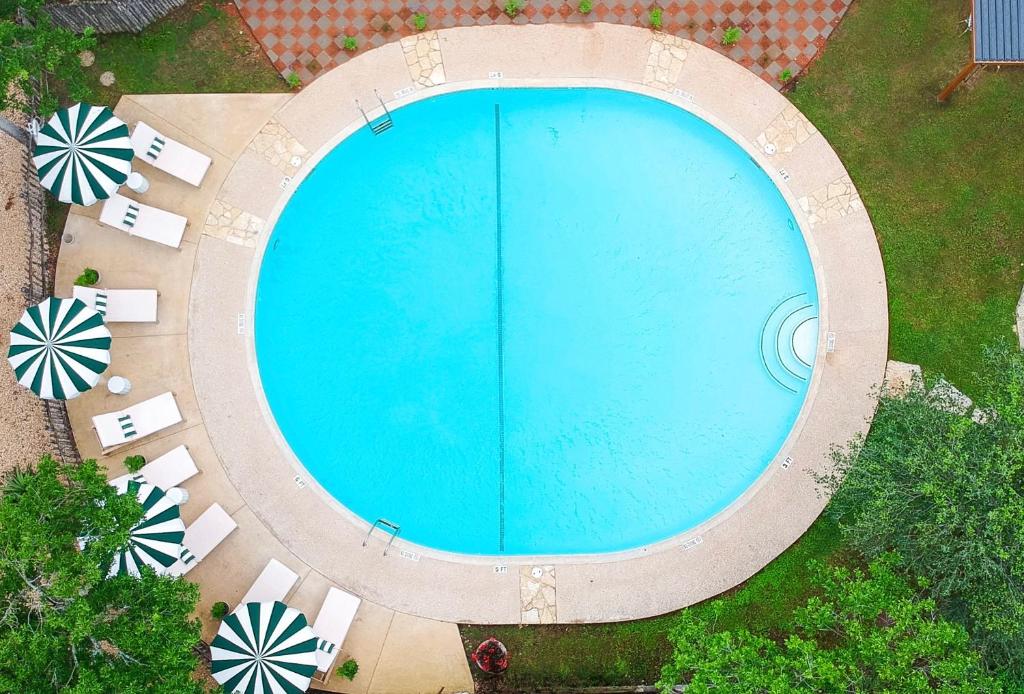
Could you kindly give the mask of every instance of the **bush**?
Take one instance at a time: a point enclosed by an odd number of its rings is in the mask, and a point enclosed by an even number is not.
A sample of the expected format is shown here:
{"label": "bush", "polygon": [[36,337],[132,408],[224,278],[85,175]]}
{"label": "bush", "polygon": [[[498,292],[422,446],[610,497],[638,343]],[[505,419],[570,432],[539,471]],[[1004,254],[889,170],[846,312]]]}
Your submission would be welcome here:
{"label": "bush", "polygon": [[228,613],[229,609],[227,603],[218,600],[211,608],[211,617],[215,619],[223,619]]}
{"label": "bush", "polygon": [[87,287],[95,285],[99,280],[99,275],[98,271],[92,268],[86,267],[79,276],[75,279],[74,284],[78,286],[83,286]]}
{"label": "bush", "polygon": [[743,35],[743,31],[736,25],[725,30],[723,34],[722,41],[722,46],[731,46],[736,44]]}
{"label": "bush", "polygon": [[753,633],[745,628],[717,630],[715,614],[708,620],[692,610],[684,610],[669,637],[675,652],[662,671],[658,689],[667,694],[678,684],[686,681],[689,692],[903,692],[953,691],[997,694],[1004,689],[984,671],[977,653],[970,646],[966,629],[937,616],[934,601],[920,598],[919,587],[905,580],[895,568],[899,561],[894,555],[884,555],[870,565],[868,572],[813,564],[815,593],[793,612],[792,626],[781,634]]}
{"label": "bush", "polygon": [[[144,510],[134,495],[119,494],[93,459],[69,465],[44,456],[31,472],[14,481],[4,476],[4,486],[17,488],[17,494],[0,496],[0,662],[0,690],[7,692],[173,692],[177,694],[202,694],[207,688],[192,676],[200,665],[194,649],[200,644],[201,624],[193,618],[199,587],[184,579],[159,576],[147,569],[137,577],[108,575],[112,555],[126,547],[129,531],[141,521]],[[90,538],[82,547],[77,540],[82,537]]]}
{"label": "bush", "polygon": [[358,42],[356,36],[345,36],[343,43],[343,48],[345,51],[352,52],[356,51],[358,47]]}
{"label": "bush", "polygon": [[792,79],[793,74],[791,70],[787,68],[782,71],[779,76],[780,82],[784,84],[788,82]]}
{"label": "bush", "polygon": [[[40,0],[1,0],[0,5],[0,112],[13,108],[36,116],[35,110],[26,95],[40,92],[39,111],[44,117],[53,113],[59,106],[59,95],[68,101],[91,101],[93,94],[78,56],[82,51],[94,49],[96,45],[95,33],[92,28],[86,28],[80,35],[54,24]],[[39,88],[35,81],[41,77],[44,85],[55,83],[61,85],[55,89]],[[15,12],[21,10],[27,19],[24,23],[13,21]]]}
{"label": "bush", "polygon": [[124,467],[131,473],[136,473],[146,464],[146,460],[144,456],[140,455],[132,455],[124,458]]}
{"label": "bush", "polygon": [[335,670],[337,675],[350,681],[354,679],[358,672],[359,668],[357,661],[350,658]]}
{"label": "bush", "polygon": [[578,7],[578,12],[582,15],[587,15],[591,13],[593,8],[592,0],[580,0]]}
{"label": "bush", "polygon": [[1018,686],[1024,684],[1024,499],[1024,353],[1005,344],[986,350],[974,404],[986,415],[979,424],[964,409],[951,413],[954,403],[937,389],[926,394],[920,381],[905,393],[883,392],[869,435],[835,454],[835,471],[817,480],[832,497],[827,512],[838,521],[847,542],[870,558],[895,549],[909,573],[926,578],[929,592],[949,616],[965,624],[992,669],[1010,674]]}
{"label": "bush", "polygon": [[414,26],[417,32],[421,32],[425,30],[427,26],[427,17],[426,13],[419,12],[414,15]]}
{"label": "bush", "polygon": [[521,13],[522,6],[519,0],[507,0],[503,11],[510,19],[514,19]]}
{"label": "bush", "polygon": [[663,11],[660,7],[655,6],[650,10],[649,17],[649,23],[651,28],[655,30],[660,30],[663,25],[662,17]]}
{"label": "bush", "polygon": [[301,86],[301,80],[296,72],[290,72],[286,79],[287,84],[290,88],[295,89]]}

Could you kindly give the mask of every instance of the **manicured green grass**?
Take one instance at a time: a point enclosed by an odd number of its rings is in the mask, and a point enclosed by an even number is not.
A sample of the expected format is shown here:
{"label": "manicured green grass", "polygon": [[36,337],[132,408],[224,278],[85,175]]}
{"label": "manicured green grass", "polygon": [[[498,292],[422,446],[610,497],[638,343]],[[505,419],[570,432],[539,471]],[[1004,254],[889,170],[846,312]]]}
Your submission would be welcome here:
{"label": "manicured green grass", "polygon": [[799,83],[791,99],[827,137],[848,168],[870,212],[883,251],[890,299],[890,358],[922,364],[928,371],[945,373],[954,384],[970,392],[981,346],[1004,337],[1010,339],[1015,305],[1024,282],[1024,69],[989,70],[957,91],[948,105],[938,105],[934,97],[969,58],[969,36],[959,36],[965,5],[961,0],[862,0],[856,3],[828,44],[822,58]]}
{"label": "manicured green grass", "polygon": [[[211,0],[193,0],[137,35],[123,34],[100,36],[95,50],[96,62],[88,71],[94,83],[99,103],[114,105],[122,94],[276,92],[287,91],[287,86],[237,14],[232,3],[218,3]],[[113,72],[117,81],[111,89],[98,85],[99,74],[108,70]]]}
{"label": "manicured green grass", "polygon": [[[462,635],[468,653],[489,636],[496,636],[509,648],[511,666],[499,684],[506,688],[653,684],[657,680],[661,665],[670,652],[666,636],[676,617],[674,613],[651,619],[613,624],[524,627],[512,626],[462,627]],[[719,604],[718,626],[723,630],[743,626],[753,629],[776,630],[787,622],[792,610],[806,598],[809,575],[807,565],[810,560],[841,561],[845,559],[836,525],[822,518],[795,545],[742,586],[716,599],[691,608],[698,611],[711,610],[713,602]]]}

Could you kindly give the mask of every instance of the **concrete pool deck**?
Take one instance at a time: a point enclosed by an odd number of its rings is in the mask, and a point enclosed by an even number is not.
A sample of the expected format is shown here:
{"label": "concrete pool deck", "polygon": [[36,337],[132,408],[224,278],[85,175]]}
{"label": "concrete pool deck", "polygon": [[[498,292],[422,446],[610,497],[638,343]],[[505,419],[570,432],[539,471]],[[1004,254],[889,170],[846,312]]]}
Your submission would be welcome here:
{"label": "concrete pool deck", "polygon": [[[362,657],[388,663],[380,622],[436,625],[439,654],[422,690],[469,688],[468,673],[449,660],[454,647],[462,654],[454,622],[487,623],[598,622],[658,615],[711,597],[747,579],[801,536],[824,506],[808,471],[826,469],[831,447],[867,430],[886,363],[888,325],[884,273],[870,220],[843,165],[821,134],[779,93],[737,64],[705,47],[644,29],[602,24],[466,28],[427,32],[368,52],[332,71],[298,94],[125,96],[115,111],[131,125],[141,120],[213,157],[213,166],[198,190],[140,163],[153,187],[140,199],[191,219],[181,251],[165,248],[98,225],[98,208],[73,208],[66,227],[75,239],[61,248],[56,294],[70,295],[72,280],[86,264],[100,270],[104,287],[154,287],[160,291],[160,322],[152,325],[113,324],[113,361],[108,374],[129,376],[135,389],[125,398],[97,388],[68,403],[82,456],[96,456],[118,475],[125,454],[157,455],[185,442],[203,473],[185,483],[193,498],[182,510],[187,523],[215,500],[233,515],[240,528],[189,576],[202,586],[201,614],[215,601],[237,599],[272,555],[304,577],[291,601],[312,616],[330,583],[363,597],[363,607],[339,661],[362,648]],[[655,545],[610,555],[559,557],[474,557],[434,551],[398,540],[385,558],[383,533],[361,547],[369,527],[328,496],[293,457],[274,426],[258,383],[251,331],[253,292],[261,252],[276,218],[301,178],[340,140],[364,124],[354,99],[370,110],[376,89],[392,109],[433,94],[476,87],[556,85],[608,86],[654,96],[696,113],[739,142],[777,183],[803,230],[816,270],[821,312],[817,361],[804,408],[786,444],[756,484],[726,510],[692,531]],[[114,410],[167,390],[175,391],[184,422],[104,458],[89,424],[91,415]],[[415,691],[373,685],[360,674],[356,691]]]}

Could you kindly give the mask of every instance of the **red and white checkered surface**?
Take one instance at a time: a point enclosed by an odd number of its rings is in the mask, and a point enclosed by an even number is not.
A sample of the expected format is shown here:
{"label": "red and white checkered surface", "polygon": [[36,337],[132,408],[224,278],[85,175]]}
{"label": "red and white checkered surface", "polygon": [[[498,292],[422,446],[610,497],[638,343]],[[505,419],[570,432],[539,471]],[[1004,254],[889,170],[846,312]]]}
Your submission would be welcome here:
{"label": "red and white checkered surface", "polygon": [[[512,21],[502,11],[504,4],[497,0],[433,0],[426,4],[409,4],[404,0],[234,0],[241,14],[275,66],[285,76],[294,71],[304,83],[355,55],[342,49],[345,35],[356,36],[359,53],[415,33],[414,15],[420,11],[428,16],[427,30],[463,26],[501,24],[606,22],[648,27],[651,4],[612,2],[608,0],[593,0],[593,10],[585,17],[580,15],[575,4],[546,0],[523,0],[521,14]],[[781,88],[779,77],[787,68],[795,76],[812,61],[853,0],[765,0],[756,3],[727,0],[689,1],[661,3],[663,31],[709,46],[745,66],[767,82]],[[744,31],[739,43],[728,47],[720,45],[724,30],[737,25]]]}

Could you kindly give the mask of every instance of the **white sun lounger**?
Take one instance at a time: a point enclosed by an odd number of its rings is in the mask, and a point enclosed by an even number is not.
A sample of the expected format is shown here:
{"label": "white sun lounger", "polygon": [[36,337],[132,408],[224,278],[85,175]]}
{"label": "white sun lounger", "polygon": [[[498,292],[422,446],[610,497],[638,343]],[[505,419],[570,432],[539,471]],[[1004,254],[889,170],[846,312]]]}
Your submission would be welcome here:
{"label": "white sun lounger", "polygon": [[318,639],[318,646],[316,651],[317,669],[322,672],[328,672],[336,659],[354,619],[361,600],[343,590],[331,587],[311,628]]}
{"label": "white sun lounger", "polygon": [[129,234],[175,248],[179,248],[188,220],[180,215],[140,203],[115,193],[104,203],[100,213],[100,222]]}
{"label": "white sun lounger", "polygon": [[92,418],[93,427],[105,452],[111,449],[136,441],[183,421],[172,392],[167,392],[119,411],[97,415]]}
{"label": "white sun lounger", "polygon": [[74,286],[73,297],[81,300],[90,308],[94,309],[103,316],[105,322],[156,322],[158,293],[153,289],[102,289],[90,287]]}
{"label": "white sun lounger", "polygon": [[131,140],[136,157],[167,173],[195,186],[199,186],[211,164],[211,158],[197,151],[163,135],[147,124],[139,121],[131,135]]}
{"label": "white sun lounger", "polygon": [[146,464],[134,474],[130,473],[111,480],[110,484],[120,489],[126,486],[129,481],[143,482],[155,485],[166,491],[175,487],[199,473],[195,463],[185,445],[181,445]]}
{"label": "white sun lounger", "polygon": [[298,580],[298,575],[282,563],[272,558],[240,601],[239,607],[251,602],[268,602],[279,601],[283,602]]}
{"label": "white sun lounger", "polygon": [[187,574],[217,547],[238,526],[235,522],[219,504],[214,503],[191,524],[185,530],[181,558],[167,570],[170,576],[181,576]]}

